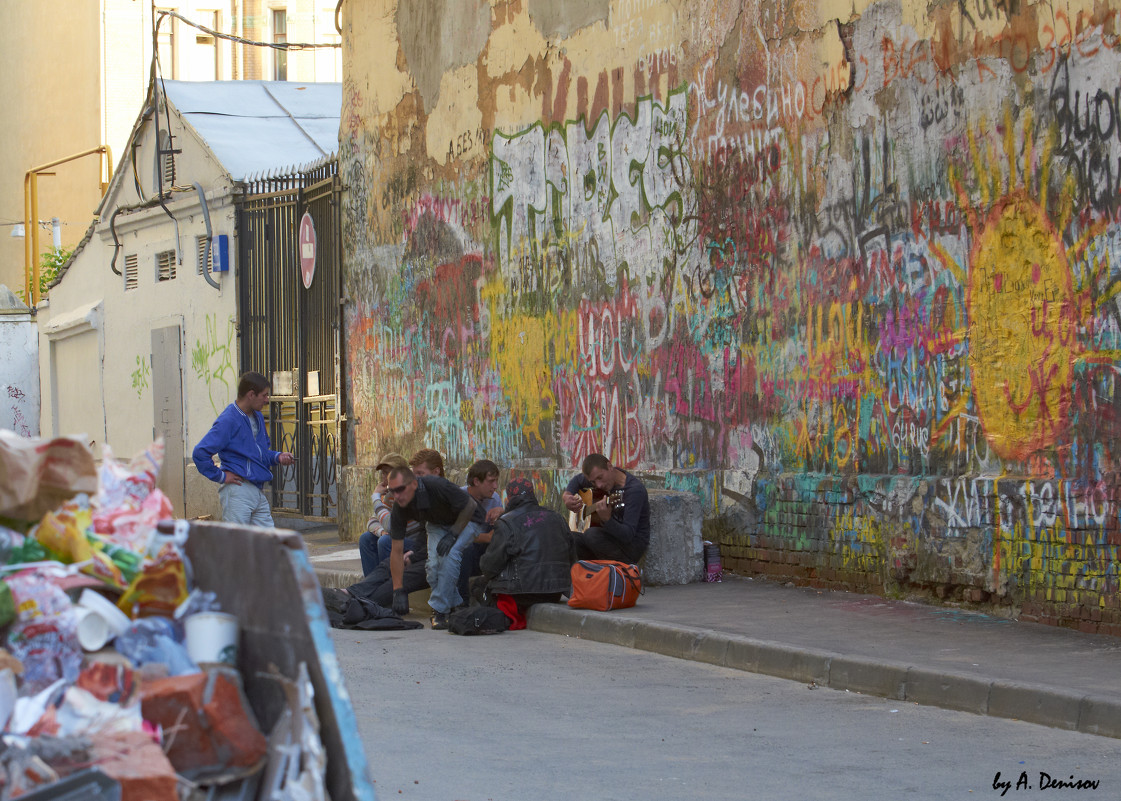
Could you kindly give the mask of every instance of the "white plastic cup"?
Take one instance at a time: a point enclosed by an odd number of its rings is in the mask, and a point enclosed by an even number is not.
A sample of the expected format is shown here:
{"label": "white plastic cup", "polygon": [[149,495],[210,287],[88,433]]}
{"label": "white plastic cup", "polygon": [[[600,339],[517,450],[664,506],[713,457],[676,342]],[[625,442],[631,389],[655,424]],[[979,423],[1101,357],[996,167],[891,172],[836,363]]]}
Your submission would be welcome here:
{"label": "white plastic cup", "polygon": [[82,591],[78,602],[80,607],[92,610],[98,613],[108,626],[110,639],[117,637],[129,628],[132,622],[129,617],[110,601],[99,593],[92,589],[87,588]]}
{"label": "white plastic cup", "polygon": [[77,605],[73,610],[77,621],[77,637],[80,645],[85,651],[94,652],[102,649],[111,638],[110,628],[105,619],[98,611]]}
{"label": "white plastic cup", "polygon": [[186,618],[184,622],[186,638],[186,647],[189,657],[198,665],[213,664],[237,665],[237,657],[239,626],[238,619],[232,615],[220,612],[199,612]]}

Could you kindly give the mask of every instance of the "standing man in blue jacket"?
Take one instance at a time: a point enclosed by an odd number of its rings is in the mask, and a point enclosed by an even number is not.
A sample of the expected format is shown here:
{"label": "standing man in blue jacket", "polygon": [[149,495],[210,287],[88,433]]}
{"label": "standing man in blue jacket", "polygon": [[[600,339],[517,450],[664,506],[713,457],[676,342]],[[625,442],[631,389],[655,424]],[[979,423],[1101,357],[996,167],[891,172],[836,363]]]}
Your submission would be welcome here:
{"label": "standing man in blue jacket", "polygon": [[[290,465],[295,462],[292,453],[272,451],[261,410],[269,403],[272,384],[258,372],[246,372],[239,380],[237,400],[221,413],[208,432],[193,450],[193,460],[200,474],[221,485],[219,491],[223,521],[265,527],[274,527],[269,501],[263,487],[273,478],[271,468],[273,464]],[[217,453],[222,467],[215,466],[212,458]]]}

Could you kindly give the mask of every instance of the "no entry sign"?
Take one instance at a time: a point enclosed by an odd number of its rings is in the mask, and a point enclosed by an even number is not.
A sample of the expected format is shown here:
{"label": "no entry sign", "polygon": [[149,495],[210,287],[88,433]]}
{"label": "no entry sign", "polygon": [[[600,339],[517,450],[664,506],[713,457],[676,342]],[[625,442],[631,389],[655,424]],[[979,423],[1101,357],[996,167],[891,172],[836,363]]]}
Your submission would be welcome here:
{"label": "no entry sign", "polygon": [[299,252],[299,261],[302,280],[305,289],[309,289],[314,278],[316,257],[316,235],[313,220],[309,213],[305,212],[300,222],[298,242]]}

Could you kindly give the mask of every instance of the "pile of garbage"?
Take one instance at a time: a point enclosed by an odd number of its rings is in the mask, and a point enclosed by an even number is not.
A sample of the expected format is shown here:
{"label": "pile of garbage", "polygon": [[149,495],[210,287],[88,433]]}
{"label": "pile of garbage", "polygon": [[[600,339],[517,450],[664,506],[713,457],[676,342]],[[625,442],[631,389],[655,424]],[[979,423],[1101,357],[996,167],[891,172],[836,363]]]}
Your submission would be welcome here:
{"label": "pile of garbage", "polygon": [[297,801],[324,799],[325,760],[305,665],[297,678],[276,677],[289,703],[267,738],[254,717],[238,668],[239,621],[219,608],[215,595],[194,587],[185,547],[190,527],[183,521],[158,526],[173,515],[171,502],[156,486],[164,450],[159,440],[125,465],[105,446],[99,466],[85,443],[72,439],[36,440],[0,430],[0,689],[0,800],[84,798],[167,801],[221,798]]}

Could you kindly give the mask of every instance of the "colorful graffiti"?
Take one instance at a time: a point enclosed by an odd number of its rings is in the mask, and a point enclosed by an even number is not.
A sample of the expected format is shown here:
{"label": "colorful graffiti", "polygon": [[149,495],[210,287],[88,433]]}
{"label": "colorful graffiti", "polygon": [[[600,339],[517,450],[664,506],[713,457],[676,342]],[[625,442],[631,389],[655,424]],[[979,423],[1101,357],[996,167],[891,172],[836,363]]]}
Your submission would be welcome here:
{"label": "colorful graffiti", "polygon": [[[440,153],[439,170],[400,140],[416,115],[373,117],[350,133],[349,158],[367,169],[352,200],[347,230],[355,250],[348,332],[358,460],[425,442],[462,463],[483,455],[520,469],[564,472],[592,451],[701,497],[725,524],[727,553],[749,567],[780,551],[801,554],[799,565],[883,584],[956,585],[1053,604],[1110,607],[1121,626],[1117,549],[1121,542],[1118,366],[1121,362],[1121,113],[1116,76],[1121,73],[1115,12],[1102,9],[1076,16],[979,3],[941,8],[925,34],[912,29],[899,2],[875,2],[859,18],[841,20],[834,54],[816,58],[820,39],[785,33],[777,12],[734,14],[754,4],[720,2],[709,17],[686,1],[631,61],[609,62],[579,77],[568,59],[529,61],[518,79],[541,118],[508,122],[489,100],[509,83],[479,86],[479,106],[494,118],[487,160]],[[608,31],[625,45],[628,21],[613,18]]]}

